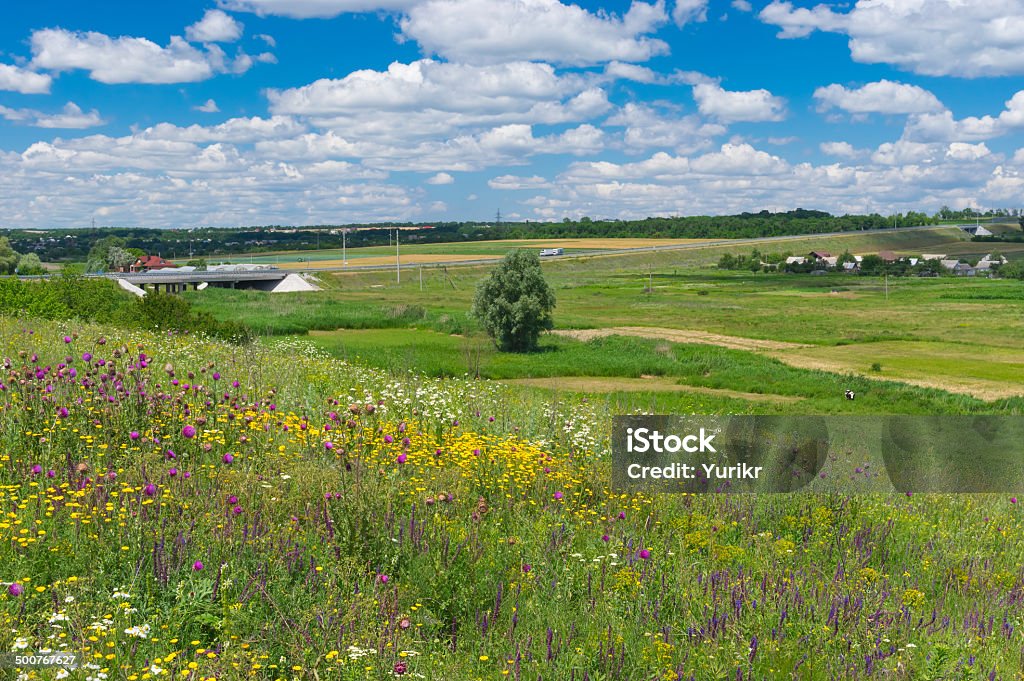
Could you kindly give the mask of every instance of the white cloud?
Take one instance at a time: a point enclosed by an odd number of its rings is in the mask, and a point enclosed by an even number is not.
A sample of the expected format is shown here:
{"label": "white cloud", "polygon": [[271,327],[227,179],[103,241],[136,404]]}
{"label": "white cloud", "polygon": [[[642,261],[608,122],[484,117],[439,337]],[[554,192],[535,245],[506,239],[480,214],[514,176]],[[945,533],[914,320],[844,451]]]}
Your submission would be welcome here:
{"label": "white cloud", "polygon": [[693,88],[693,93],[700,112],[704,115],[713,117],[724,122],[732,122],[747,121],[751,122],[766,121],[782,121],[786,114],[785,100],[764,89],[748,91],[726,91],[717,84],[707,83],[700,83]]}
{"label": "white cloud", "polygon": [[814,98],[819,101],[819,110],[824,111],[834,107],[855,114],[872,113],[895,114],[915,114],[942,111],[944,107],[934,94],[918,86],[883,80],[873,82],[856,89],[849,89],[837,83],[818,88],[814,93]]}
{"label": "white cloud", "polygon": [[998,137],[1024,128],[1024,89],[1005,102],[1003,111],[996,116],[969,117],[959,120],[954,119],[953,113],[948,110],[911,117],[908,121],[903,136],[908,139],[927,142],[980,141]]}
{"label": "white cloud", "polygon": [[536,190],[548,188],[552,185],[546,179],[540,176],[523,177],[512,175],[503,175],[494,178],[488,181],[488,186],[493,189],[504,190]]}
{"label": "white cloud", "polygon": [[198,42],[234,42],[241,37],[243,30],[242,24],[221,10],[211,9],[206,11],[201,20],[186,28],[186,36],[188,40]]}
{"label": "white cloud", "polygon": [[233,118],[214,126],[191,125],[186,127],[181,127],[168,123],[161,123],[143,130],[135,135],[141,139],[193,143],[224,142],[239,144],[294,138],[304,133],[307,128],[293,118],[286,116],[273,116],[269,118],[252,117],[248,118]]}
{"label": "white cloud", "polygon": [[454,177],[450,174],[443,171],[432,176],[425,181],[427,184],[436,185],[445,185],[454,183]]}
{"label": "white cloud", "polygon": [[729,214],[743,211],[786,210],[806,204],[807,196],[815,196],[815,207],[835,213],[862,213],[936,209],[941,205],[984,205],[986,201],[1004,201],[1024,186],[1020,164],[998,166],[1002,158],[972,144],[970,148],[947,145],[910,145],[900,143],[879,147],[879,159],[856,164],[792,164],[745,144],[728,144],[714,152],[695,157],[675,156],[660,152],[643,161],[621,164],[604,161],[575,162],[554,180],[551,188],[525,202],[540,219],[560,219],[565,215],[601,215],[620,218],[682,214]]}
{"label": "white cloud", "polygon": [[38,73],[13,65],[0,63],[0,91],[13,91],[25,94],[44,94],[49,93],[52,80],[51,75]]}
{"label": "white cloud", "polygon": [[306,116],[317,126],[342,131],[349,139],[410,140],[443,136],[465,128],[482,128],[508,124],[556,124],[589,120],[604,113],[611,107],[603,90],[588,84],[587,79],[571,75],[559,76],[550,65],[524,62],[479,66],[420,60],[410,64],[392,63],[386,71],[360,70],[339,79],[323,79],[299,88],[267,91],[271,112]]}
{"label": "white cloud", "polygon": [[949,75],[970,77],[1024,74],[1024,4],[1018,0],[990,0],[975,2],[967,0],[857,0],[850,12],[838,12],[823,4],[810,8],[797,8],[789,1],[775,0],[759,14],[761,21],[780,27],[779,38],[800,38],[816,30],[847,34],[852,58],[861,63],[887,63],[916,73],[935,76]]}
{"label": "white cloud", "polygon": [[669,148],[681,154],[689,153],[707,148],[715,137],[726,133],[726,128],[722,125],[703,122],[697,115],[679,116],[664,116],[648,105],[629,103],[604,122],[606,126],[624,126],[623,143],[628,151],[639,151],[651,148]]}
{"label": "white cloud", "polygon": [[690,167],[696,172],[719,175],[764,175],[782,173],[788,171],[789,165],[781,158],[756,149],[748,144],[727,144],[722,145],[720,151],[706,154],[693,160]]}
{"label": "white cloud", "polygon": [[672,13],[673,19],[677,26],[682,26],[687,23],[696,22],[705,22],[707,19],[707,14],[708,0],[676,0]]}
{"label": "white cloud", "polygon": [[217,0],[220,7],[233,11],[251,12],[262,16],[275,15],[299,19],[314,18],[330,18],[345,13],[367,12],[379,10],[402,10],[407,9],[414,4],[417,0]]}
{"label": "white cloud", "polygon": [[230,70],[238,73],[238,65],[226,63],[223,58],[223,51],[213,45],[204,53],[178,36],[172,36],[167,47],[162,47],[145,38],[127,37],[112,38],[101,33],[91,32],[73,32],[58,28],[40,30],[33,33],[31,39],[33,66],[59,71],[82,69],[89,71],[91,79],[108,84],[137,83],[159,84],[193,82],[209,79],[216,71]]}
{"label": "white cloud", "polygon": [[89,112],[83,112],[81,108],[73,102],[68,102],[63,108],[61,112],[56,114],[49,114],[32,109],[14,109],[0,105],[0,116],[10,121],[41,128],[64,129],[83,129],[106,124],[96,109]]}
{"label": "white cloud", "polygon": [[643,61],[668,52],[668,44],[658,39],[647,37],[667,20],[662,0],[652,4],[634,1],[625,15],[593,14],[575,5],[566,5],[556,0],[521,0],[498,2],[491,0],[424,0],[413,5],[399,23],[404,36],[419,43],[426,52],[440,55],[451,61],[470,63],[495,63],[519,60],[540,60],[558,64],[582,66],[617,60],[630,62]]}
{"label": "white cloud", "polygon": [[832,141],[828,142],[824,142],[819,145],[820,150],[826,155],[842,157],[851,159],[861,157],[865,152],[854,147],[849,142],[841,141]]}
{"label": "white cloud", "polygon": [[992,153],[984,143],[972,144],[958,142],[954,142],[949,145],[946,152],[946,156],[951,159],[963,161],[976,161],[988,156]]}
{"label": "white cloud", "polygon": [[677,70],[669,74],[658,73],[649,68],[644,66],[616,61],[611,61],[605,67],[603,76],[609,80],[629,80],[646,84],[670,85],[677,84],[695,85],[701,83],[714,83],[718,81],[698,72]]}
{"label": "white cloud", "polygon": [[208,113],[216,113],[220,111],[220,110],[214,99],[210,98],[204,103],[200,105],[194,106],[193,109],[201,112]]}
{"label": "white cloud", "polygon": [[256,34],[254,37],[263,41],[271,48],[276,47],[276,39],[270,35],[266,34]]}
{"label": "white cloud", "polygon": [[733,0],[731,4],[733,8],[743,12],[751,12],[753,8],[748,0]]}
{"label": "white cloud", "polygon": [[881,144],[871,157],[872,161],[879,164],[893,166],[902,166],[933,162],[941,152],[941,147],[937,145],[921,143],[901,139],[894,142]]}

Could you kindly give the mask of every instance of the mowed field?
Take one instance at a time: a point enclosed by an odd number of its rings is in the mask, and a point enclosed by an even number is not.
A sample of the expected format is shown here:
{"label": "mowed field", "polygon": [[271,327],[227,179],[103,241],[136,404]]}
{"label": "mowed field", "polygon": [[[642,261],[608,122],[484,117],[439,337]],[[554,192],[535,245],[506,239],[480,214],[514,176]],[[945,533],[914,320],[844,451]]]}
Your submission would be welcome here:
{"label": "mowed field", "polygon": [[[549,248],[564,248],[566,254],[606,250],[649,248],[653,247],[705,243],[714,240],[706,239],[661,239],[631,238],[617,239],[581,238],[572,239],[476,241],[435,244],[423,244],[401,241],[398,248],[403,264],[453,263],[463,261],[499,258],[511,249],[520,248],[542,249]],[[394,263],[396,254],[394,246],[376,246],[348,249],[330,249],[307,251],[286,251],[239,255],[218,259],[226,262],[272,264],[289,269],[334,268],[341,269],[346,266],[368,266]]]}
{"label": "mowed field", "polygon": [[[513,357],[496,352],[468,315],[476,283],[490,270],[485,266],[423,269],[422,280],[412,271],[396,284],[393,272],[343,272],[321,275],[327,291],[276,298],[272,315],[262,294],[220,291],[190,294],[196,303],[214,314],[241,317],[270,333],[314,331],[313,340],[337,356],[356,358],[399,371],[415,370],[437,375],[471,374],[516,382],[530,389],[594,393],[630,406],[671,408],[674,395],[689,388],[707,398],[709,408],[836,411],[853,410],[899,411],[1017,409],[1015,398],[1024,394],[1024,282],[959,278],[877,278],[835,274],[820,276],[719,271],[711,265],[725,252],[748,253],[754,245],[746,244],[545,261],[544,271],[556,294],[555,333],[546,337],[540,354]],[[951,253],[969,248],[987,253],[1004,244],[972,244],[955,227],[931,230],[786,239],[757,245],[763,251],[804,253],[814,249],[871,253],[883,249],[914,255],[923,252]],[[864,393],[854,406],[843,402],[842,389],[855,384]],[[770,399],[744,399],[743,394],[759,394]],[[799,401],[772,400],[771,395]]]}

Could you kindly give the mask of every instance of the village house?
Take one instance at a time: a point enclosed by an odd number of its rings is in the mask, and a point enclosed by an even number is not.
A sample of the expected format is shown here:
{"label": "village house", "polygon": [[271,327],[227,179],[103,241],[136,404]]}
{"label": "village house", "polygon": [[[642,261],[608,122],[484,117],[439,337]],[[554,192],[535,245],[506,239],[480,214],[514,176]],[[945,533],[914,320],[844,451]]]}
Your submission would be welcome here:
{"label": "village house", "polygon": [[148,255],[140,257],[129,267],[129,272],[143,272],[177,267],[173,262],[166,260],[159,256]]}
{"label": "village house", "polygon": [[975,269],[979,271],[991,272],[993,267],[1007,263],[1008,261],[1006,257],[1001,255],[993,258],[992,254],[987,254],[976,264]]}

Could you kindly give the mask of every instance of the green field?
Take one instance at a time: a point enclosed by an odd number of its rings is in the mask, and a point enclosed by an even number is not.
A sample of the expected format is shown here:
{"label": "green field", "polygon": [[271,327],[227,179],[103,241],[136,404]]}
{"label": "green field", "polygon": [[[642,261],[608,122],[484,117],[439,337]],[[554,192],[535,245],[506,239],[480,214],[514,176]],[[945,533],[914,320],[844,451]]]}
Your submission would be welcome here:
{"label": "green field", "polygon": [[[839,419],[807,488],[785,494],[631,494],[611,486],[610,422],[616,414],[970,414],[964,450],[941,438],[935,457],[966,451],[992,433],[975,414],[1024,414],[1024,281],[756,274],[710,268],[723,246],[544,262],[544,273],[556,292],[555,329],[534,353],[499,353],[468,315],[474,289],[488,267],[425,268],[395,283],[390,272],[323,273],[324,291],[286,294],[212,288],[185,294],[197,311],[244,322],[262,334],[256,342],[232,344],[194,333],[99,326],[71,319],[0,318],[7,370],[0,386],[0,651],[60,650],[80,653],[87,664],[66,678],[79,680],[292,681],[462,680],[692,681],[740,679],[803,681],[1019,678],[1024,548],[1017,460],[999,460],[996,494],[901,493],[883,469],[878,421]],[[960,235],[942,230],[786,242],[785,249],[953,251]],[[934,467],[931,480],[971,471],[972,456],[963,467]],[[26,669],[21,680],[65,678]]]}
{"label": "green field", "polygon": [[[263,293],[217,290],[189,294],[190,300],[216,316],[241,319],[266,334],[314,332],[312,340],[339,357],[353,357],[395,371],[421,371],[437,376],[470,374],[505,380],[562,377],[672,377],[671,390],[632,385],[628,391],[596,390],[605,399],[651,400],[663,405],[679,401],[679,386],[807,398],[799,404],[750,400],[749,410],[843,410],[842,391],[853,380],[866,392],[856,409],[893,408],[884,381],[906,382],[922,392],[899,402],[908,411],[978,409],[971,399],[1005,410],[1003,399],[1024,394],[1024,351],[1018,340],[1024,333],[1024,282],[959,278],[880,278],[834,274],[822,276],[726,272],[708,266],[730,247],[710,247],[545,262],[544,271],[558,298],[554,324],[559,331],[594,329],[610,333],[620,327],[645,327],[648,338],[581,340],[550,335],[542,342],[542,352],[527,356],[497,354],[468,314],[476,282],[489,271],[487,267],[427,268],[407,275],[397,285],[391,272],[353,272],[321,275],[326,291],[275,296],[270,308]],[[804,252],[813,248],[870,252],[885,248],[912,254],[976,247],[952,227],[929,230],[775,241],[760,248]],[[711,358],[722,366],[710,373],[693,369],[694,357]],[[710,339],[679,337],[678,331],[717,335]],[[795,346],[757,348],[757,341],[779,342]],[[758,369],[721,370],[749,364]],[[935,389],[947,397],[938,399],[926,389]],[[736,399],[717,394],[708,399]],[[730,249],[747,252],[747,244]],[[875,404],[867,393],[881,396]]]}

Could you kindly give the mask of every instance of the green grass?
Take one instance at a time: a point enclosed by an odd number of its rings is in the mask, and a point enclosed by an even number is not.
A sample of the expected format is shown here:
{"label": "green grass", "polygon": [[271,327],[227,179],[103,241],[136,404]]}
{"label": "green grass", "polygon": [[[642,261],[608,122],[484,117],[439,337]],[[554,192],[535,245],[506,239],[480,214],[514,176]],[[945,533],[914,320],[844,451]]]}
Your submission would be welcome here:
{"label": "green grass", "polygon": [[[6,380],[0,432],[0,651],[73,651],[112,679],[327,679],[366,681],[404,676],[427,679],[733,679],[796,679],[800,681],[1007,678],[1019,672],[1024,517],[1009,495],[897,495],[876,466],[866,466],[865,432],[846,433],[811,491],[787,494],[624,494],[609,487],[609,420],[619,398],[687,414],[729,409],[729,402],[696,396],[612,395],[605,400],[510,389],[484,381],[401,375],[329,358],[290,338],[251,346],[64,322],[0,319],[0,337],[20,379]],[[691,379],[812,392],[823,400],[836,384],[745,353],[679,345],[666,354],[643,341],[606,339],[600,360],[630,352],[629,362],[677,369]],[[892,409],[919,398],[921,409],[941,409],[943,396],[879,384],[864,399]],[[594,350],[568,344],[547,354],[587,359]],[[78,374],[52,370],[69,357]],[[452,349],[438,339],[436,361]],[[111,389],[122,378],[132,394]]]}
{"label": "green grass", "polygon": [[[762,354],[707,345],[685,344],[615,336],[583,342],[557,337],[544,337],[540,352],[523,354],[497,352],[485,339],[457,337],[424,330],[391,329],[387,330],[354,330],[312,335],[313,341],[336,357],[366,363],[398,373],[414,371],[436,376],[476,375],[496,380],[551,377],[565,377],[563,392],[574,392],[572,377],[623,377],[662,376],[677,379],[679,384],[743,392],[807,398],[797,403],[749,403],[743,411],[807,413],[946,413],[1019,412],[1024,405],[1021,399],[990,402],[945,392],[829,372],[797,368]],[[632,402],[651,404],[651,393],[615,393],[614,404],[624,408]],[[686,397],[661,392],[659,406],[669,406]],[[860,397],[852,403],[844,398],[845,389],[854,389]],[[881,355],[887,376],[893,356]],[[734,399],[715,406],[735,409]]]}

